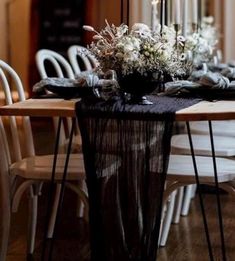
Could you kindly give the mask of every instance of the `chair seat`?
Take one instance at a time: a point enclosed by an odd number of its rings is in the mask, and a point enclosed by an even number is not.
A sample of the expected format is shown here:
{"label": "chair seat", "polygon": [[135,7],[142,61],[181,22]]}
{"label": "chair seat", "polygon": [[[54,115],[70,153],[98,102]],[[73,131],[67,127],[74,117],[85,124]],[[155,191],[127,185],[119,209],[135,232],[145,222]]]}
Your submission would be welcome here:
{"label": "chair seat", "polygon": [[[80,135],[79,134],[75,136],[74,135],[72,144],[71,148],[71,151],[74,153],[82,153],[82,140]],[[65,145],[66,150],[69,142],[69,139],[67,139],[66,138]]]}
{"label": "chair seat", "polygon": [[[181,183],[185,182],[189,184],[191,183],[195,184],[195,177],[192,159],[192,156],[188,155],[170,155],[170,157],[167,174],[167,180],[175,180],[179,179]],[[197,167],[198,169],[198,173],[200,177],[200,181],[204,183],[214,183],[214,173],[212,157],[208,157],[196,156]],[[218,182],[226,182],[230,181],[234,178],[235,174],[235,161],[233,160],[221,158],[216,158],[217,169],[218,175]]]}
{"label": "chair seat", "polygon": [[[212,125],[213,133],[214,135],[225,136],[235,137],[235,121],[233,120],[228,120],[226,121],[212,121]],[[198,122],[190,122],[190,128],[192,133],[199,134],[209,134],[209,126],[207,121],[202,121]]]}
{"label": "chair seat", "polygon": [[[215,152],[216,156],[225,157],[230,157],[235,155],[235,137],[233,137],[214,136],[214,138]],[[207,135],[192,135],[192,136],[194,151],[196,155],[207,156],[211,155],[211,146],[210,137]],[[180,134],[178,135],[174,135],[172,138],[171,143],[172,153],[175,154],[190,154],[191,156],[191,153],[188,136],[187,134]]]}
{"label": "chair seat", "polygon": [[[16,162],[10,166],[10,171],[11,175],[17,175],[22,177],[26,179],[41,180],[50,180],[51,178],[54,155],[44,155],[42,156],[37,156],[26,158],[20,161]],[[80,180],[85,178],[85,173],[82,154],[71,154],[70,157],[68,169],[68,173],[67,180]],[[64,165],[66,156],[65,154],[59,154],[57,160],[57,165],[55,179],[58,180],[62,179],[64,169]]]}

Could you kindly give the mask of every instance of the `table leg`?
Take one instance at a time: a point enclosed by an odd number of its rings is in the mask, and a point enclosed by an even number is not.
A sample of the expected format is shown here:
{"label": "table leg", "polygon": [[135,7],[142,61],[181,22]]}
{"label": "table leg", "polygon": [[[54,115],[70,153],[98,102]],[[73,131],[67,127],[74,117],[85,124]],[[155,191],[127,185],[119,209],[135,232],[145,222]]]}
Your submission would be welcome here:
{"label": "table leg", "polygon": [[214,259],[213,256],[211,243],[208,226],[207,219],[206,217],[204,204],[201,190],[199,177],[196,160],[192,139],[190,127],[189,122],[186,122],[186,124],[188,135],[190,147],[192,158],[195,175],[196,183],[198,188],[199,200],[202,214],[204,226],[205,231],[206,235],[206,238],[208,246],[209,256],[211,261],[215,260]]}
{"label": "table leg", "polygon": [[215,152],[214,143],[212,126],[211,121],[208,121],[209,125],[210,140],[211,144],[212,157],[213,161],[213,165],[215,181],[216,194],[217,206],[218,215],[219,221],[220,235],[221,243],[221,247],[223,259],[223,261],[226,261],[226,253],[224,236],[223,225],[223,220],[221,208],[221,203],[220,198],[219,187],[217,169],[216,160],[215,156]]}
{"label": "table leg", "polygon": [[51,241],[49,252],[49,256],[48,260],[52,260],[53,251],[55,238],[56,230],[58,223],[60,214],[62,209],[63,199],[64,195],[67,172],[69,161],[70,156],[71,148],[73,137],[74,132],[76,123],[76,118],[73,118],[72,121],[72,125],[70,133],[69,140],[66,157],[64,169],[63,175],[61,183],[61,189],[59,197],[58,208],[56,215],[55,222],[54,232],[52,236]]}
{"label": "table leg", "polygon": [[46,257],[47,241],[47,233],[49,225],[51,209],[52,209],[53,199],[53,190],[55,181],[55,177],[57,160],[59,145],[60,135],[62,120],[62,119],[60,116],[58,123],[57,131],[56,136],[54,151],[54,157],[52,171],[52,175],[51,179],[50,184],[48,195],[48,202],[46,216],[44,232],[43,243],[42,253],[41,260],[44,261]]}

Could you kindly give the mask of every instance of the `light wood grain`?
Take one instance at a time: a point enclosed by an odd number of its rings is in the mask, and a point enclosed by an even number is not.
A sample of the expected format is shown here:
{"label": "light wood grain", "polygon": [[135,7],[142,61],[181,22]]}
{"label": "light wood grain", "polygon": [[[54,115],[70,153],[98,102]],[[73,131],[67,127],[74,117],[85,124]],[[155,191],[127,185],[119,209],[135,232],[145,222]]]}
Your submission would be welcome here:
{"label": "light wood grain", "polygon": [[11,105],[7,105],[2,107],[0,107],[0,115],[4,115],[25,116],[46,117],[52,117],[56,116],[67,117],[74,117],[76,116],[75,111],[75,105],[78,100],[78,99],[69,100],[59,99],[28,99],[28,100],[20,102],[15,103]]}
{"label": "light wood grain", "polygon": [[228,120],[235,119],[235,101],[219,101],[211,102],[207,101],[203,101],[196,104],[185,109],[180,110],[176,112],[176,120],[179,121],[191,121],[210,120]]}
{"label": "light wood grain", "polygon": [[[78,99],[69,100],[57,99],[28,99],[28,100],[10,105],[0,107],[0,115],[28,116],[43,117],[51,117],[55,116],[68,117],[76,117],[75,105]],[[217,101],[213,102],[203,101],[196,104],[185,109],[180,110],[176,112],[176,121],[189,121],[212,120],[228,120],[235,119],[235,101]]]}

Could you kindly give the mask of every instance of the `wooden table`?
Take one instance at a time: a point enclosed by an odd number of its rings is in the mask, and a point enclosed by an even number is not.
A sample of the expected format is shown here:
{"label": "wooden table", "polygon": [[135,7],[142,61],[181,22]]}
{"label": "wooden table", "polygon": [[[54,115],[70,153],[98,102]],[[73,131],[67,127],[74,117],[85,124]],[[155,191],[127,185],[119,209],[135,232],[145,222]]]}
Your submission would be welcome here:
{"label": "wooden table", "polygon": [[[10,105],[0,107],[0,116],[21,116],[44,117],[76,117],[75,109],[75,105],[78,99],[71,100],[55,99],[28,99],[28,100]],[[176,112],[176,121],[199,121],[203,120],[207,121],[214,120],[228,120],[235,119],[235,101],[217,101],[213,102],[203,101],[197,104],[192,106],[185,109],[180,110]],[[6,253],[7,237],[8,237],[2,228],[9,226],[10,216],[9,217],[5,214],[6,208],[6,203],[9,198],[9,192],[6,188],[6,184],[8,184],[8,176],[0,176],[0,216],[5,218],[1,218],[0,221],[4,223],[0,225],[0,259],[5,261],[4,257]],[[10,215],[9,211],[10,212],[8,208],[8,214]]]}
{"label": "wooden table", "polygon": [[[58,99],[28,99],[28,100],[10,105],[0,107],[0,115],[5,116],[24,116],[47,117],[59,116],[62,117],[75,117],[75,104],[79,99],[68,100]],[[203,101],[185,109],[180,110],[176,112],[176,121],[186,121],[219,120],[228,120],[235,119],[235,101],[217,101],[213,102]]]}

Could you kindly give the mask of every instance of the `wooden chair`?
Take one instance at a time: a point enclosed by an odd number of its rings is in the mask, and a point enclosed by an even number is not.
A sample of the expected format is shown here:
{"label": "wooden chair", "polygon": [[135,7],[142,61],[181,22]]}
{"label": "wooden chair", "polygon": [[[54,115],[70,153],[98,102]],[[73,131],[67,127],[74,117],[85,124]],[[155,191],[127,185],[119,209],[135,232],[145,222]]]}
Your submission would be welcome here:
{"label": "wooden chair", "polygon": [[76,45],[74,45],[69,47],[67,52],[68,58],[73,69],[75,73],[75,74],[79,74],[82,71],[91,70],[96,67],[97,67],[98,62],[97,61],[93,55],[91,55],[90,51],[86,48],[82,46]]}
{"label": "wooden chair", "polygon": [[[30,202],[28,244],[28,254],[32,254],[34,250],[35,236],[36,231],[38,196],[40,195],[42,183],[49,181],[51,177],[52,165],[54,156],[52,155],[36,156],[34,146],[30,120],[29,117],[22,117],[22,126],[18,127],[19,120],[12,116],[7,119],[0,118],[0,140],[2,157],[1,158],[1,175],[9,175],[11,202],[11,208],[13,212],[17,211],[21,199],[24,192],[28,191],[30,195]],[[68,171],[68,183],[65,185],[78,194],[85,207],[85,217],[88,218],[88,205],[87,196],[85,192],[72,182],[80,180],[83,181],[85,178],[82,154],[71,154],[70,163]],[[4,62],[0,60],[0,77],[1,83],[5,96],[5,103],[9,105],[13,103],[11,92],[12,85],[16,88],[19,96],[19,101],[25,100],[25,96],[22,84],[20,79],[14,70]],[[63,166],[65,158],[64,154],[58,155],[58,160],[56,172],[56,181],[59,184],[63,174]],[[19,135],[19,130],[22,130],[23,144],[21,141]],[[12,144],[11,150],[9,144],[11,138]],[[7,234],[5,231],[5,238],[7,239]],[[23,155],[22,151],[26,151]]]}

